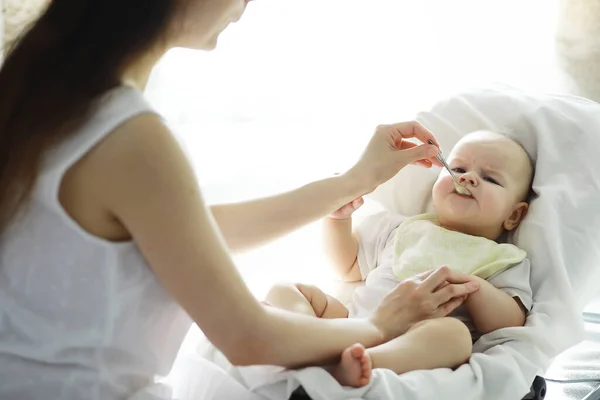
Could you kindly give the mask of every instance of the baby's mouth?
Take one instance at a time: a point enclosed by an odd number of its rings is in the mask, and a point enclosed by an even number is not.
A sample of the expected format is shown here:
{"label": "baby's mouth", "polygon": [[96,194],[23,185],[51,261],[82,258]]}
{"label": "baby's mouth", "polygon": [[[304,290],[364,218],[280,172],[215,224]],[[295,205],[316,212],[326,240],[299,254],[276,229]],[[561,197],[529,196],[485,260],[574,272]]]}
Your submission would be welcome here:
{"label": "baby's mouth", "polygon": [[467,195],[459,193],[455,188],[452,193],[459,196],[463,198],[470,199],[474,199],[472,192],[468,192],[471,194],[469,195]]}

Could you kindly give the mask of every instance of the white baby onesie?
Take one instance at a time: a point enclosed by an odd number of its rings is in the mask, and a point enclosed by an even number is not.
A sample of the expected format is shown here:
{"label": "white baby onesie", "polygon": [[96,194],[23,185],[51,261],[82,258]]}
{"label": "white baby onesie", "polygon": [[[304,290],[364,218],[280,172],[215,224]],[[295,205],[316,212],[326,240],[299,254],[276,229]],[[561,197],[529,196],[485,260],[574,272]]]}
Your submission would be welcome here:
{"label": "white baby onesie", "polygon": [[[352,301],[348,306],[351,317],[368,317],[378,305],[386,294],[397,286],[400,281],[394,274],[394,253],[396,241],[396,230],[408,218],[400,215],[388,213],[380,213],[368,217],[357,226],[356,231],[359,240],[358,263],[365,285],[356,289],[353,294]],[[527,310],[531,309],[533,299],[529,280],[530,272],[529,259],[525,258],[514,266],[491,275],[486,280],[512,297],[518,297]],[[464,306],[462,306],[449,315],[463,321],[470,330],[474,340],[478,339],[480,335],[474,326]],[[437,267],[432,265],[429,269]]]}

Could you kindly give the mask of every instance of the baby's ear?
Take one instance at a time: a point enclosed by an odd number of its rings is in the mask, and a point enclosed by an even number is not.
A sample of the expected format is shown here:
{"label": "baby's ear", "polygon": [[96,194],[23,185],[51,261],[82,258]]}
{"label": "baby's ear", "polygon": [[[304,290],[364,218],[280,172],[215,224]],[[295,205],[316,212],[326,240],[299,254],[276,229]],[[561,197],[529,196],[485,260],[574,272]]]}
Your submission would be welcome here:
{"label": "baby's ear", "polygon": [[516,228],[526,215],[528,208],[528,203],[524,202],[521,202],[516,204],[513,208],[512,212],[508,218],[504,221],[503,226],[505,230],[510,231]]}

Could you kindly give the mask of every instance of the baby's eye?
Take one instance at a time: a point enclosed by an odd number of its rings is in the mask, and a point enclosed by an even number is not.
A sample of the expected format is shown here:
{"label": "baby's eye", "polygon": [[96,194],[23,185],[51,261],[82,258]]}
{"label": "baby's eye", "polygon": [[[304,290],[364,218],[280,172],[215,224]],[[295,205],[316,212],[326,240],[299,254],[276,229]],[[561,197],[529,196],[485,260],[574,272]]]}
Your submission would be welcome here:
{"label": "baby's eye", "polygon": [[453,168],[453,170],[454,172],[459,173],[461,174],[467,172],[462,168]]}
{"label": "baby's eye", "polygon": [[497,181],[493,178],[488,176],[484,176],[483,178],[484,180],[496,185],[499,185],[498,181]]}

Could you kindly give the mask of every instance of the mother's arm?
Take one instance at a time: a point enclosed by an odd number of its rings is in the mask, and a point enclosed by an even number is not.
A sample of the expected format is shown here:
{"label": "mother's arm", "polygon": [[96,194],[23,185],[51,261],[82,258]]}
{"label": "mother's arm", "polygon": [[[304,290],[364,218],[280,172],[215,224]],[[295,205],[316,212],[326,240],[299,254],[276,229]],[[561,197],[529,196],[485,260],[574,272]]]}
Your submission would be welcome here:
{"label": "mother's arm", "polygon": [[227,244],[232,251],[240,251],[264,244],[302,226],[317,220],[368,191],[368,187],[357,173],[351,171],[344,174],[313,182],[292,191],[266,198],[238,203],[215,205],[211,207],[212,214]]}
{"label": "mother's arm", "polygon": [[411,121],[388,125],[380,125],[376,131],[359,161],[345,174],[311,183],[293,191],[263,199],[240,203],[213,206],[211,211],[229,247],[235,252],[263,244],[304,225],[314,221],[330,213],[360,196],[370,192],[380,184],[392,178],[394,174],[409,163],[416,163],[429,168],[433,164],[441,166],[435,158],[439,148],[428,145],[418,145],[403,139],[412,138],[419,139],[423,144],[431,140],[437,144],[435,137],[426,129],[418,123]]}
{"label": "mother's arm", "polygon": [[338,356],[347,347],[356,342],[371,346],[382,342],[386,334],[371,321],[354,319],[325,320],[294,314],[261,305],[247,288],[233,263],[213,218],[202,198],[193,171],[172,135],[156,116],[146,115],[130,120],[97,146],[93,153],[93,172],[89,177],[103,190],[98,193],[100,202],[109,216],[123,225],[132,236],[156,277],[169,294],[180,304],[214,345],[234,364],[266,364],[294,366],[323,361]]}

